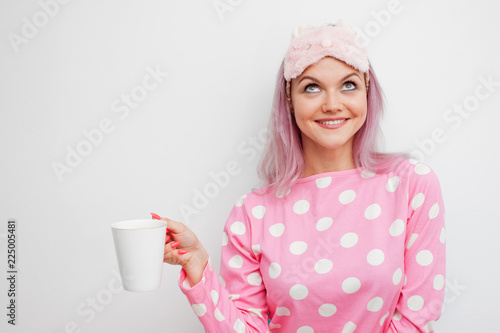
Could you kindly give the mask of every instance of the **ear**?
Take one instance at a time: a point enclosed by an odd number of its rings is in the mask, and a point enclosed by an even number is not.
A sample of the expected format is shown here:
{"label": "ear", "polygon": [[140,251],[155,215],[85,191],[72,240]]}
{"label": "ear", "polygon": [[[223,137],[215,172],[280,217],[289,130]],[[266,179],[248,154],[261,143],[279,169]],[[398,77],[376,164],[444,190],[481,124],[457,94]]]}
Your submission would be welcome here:
{"label": "ear", "polygon": [[353,33],[356,33],[356,30],[354,26],[348,22],[343,20],[339,20],[335,25],[337,27],[342,28]]}
{"label": "ear", "polygon": [[304,32],[311,29],[313,27],[307,24],[302,24],[302,25],[295,27],[294,31],[293,32],[293,38],[297,38],[298,37]]}
{"label": "ear", "polygon": [[356,40],[361,43],[358,31],[356,27],[347,21],[339,20],[335,26],[344,30],[351,34],[355,39]]}

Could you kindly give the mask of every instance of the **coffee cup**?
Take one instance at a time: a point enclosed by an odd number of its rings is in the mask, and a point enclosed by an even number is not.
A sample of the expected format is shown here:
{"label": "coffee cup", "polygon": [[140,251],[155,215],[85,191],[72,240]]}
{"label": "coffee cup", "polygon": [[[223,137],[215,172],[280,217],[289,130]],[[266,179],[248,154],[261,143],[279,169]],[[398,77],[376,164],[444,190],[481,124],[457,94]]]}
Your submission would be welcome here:
{"label": "coffee cup", "polygon": [[160,220],[138,219],[116,222],[111,225],[112,232],[119,269],[124,289],[130,291],[147,291],[156,289],[160,287],[163,267],[163,258],[166,234],[167,222]]}

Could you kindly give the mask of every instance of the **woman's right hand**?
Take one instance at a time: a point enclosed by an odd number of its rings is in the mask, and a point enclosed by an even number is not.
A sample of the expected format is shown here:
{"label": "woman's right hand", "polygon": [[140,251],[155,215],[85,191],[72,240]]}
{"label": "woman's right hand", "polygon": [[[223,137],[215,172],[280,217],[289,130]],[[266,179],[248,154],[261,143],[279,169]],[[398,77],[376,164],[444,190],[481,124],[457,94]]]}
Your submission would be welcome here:
{"label": "woman's right hand", "polygon": [[[198,283],[202,278],[204,270],[208,262],[209,255],[193,231],[182,223],[166,218],[162,218],[160,219],[167,222],[167,233],[164,251],[164,262],[173,265],[181,265],[186,272],[188,278],[192,286]],[[154,219],[156,214],[152,214]]]}

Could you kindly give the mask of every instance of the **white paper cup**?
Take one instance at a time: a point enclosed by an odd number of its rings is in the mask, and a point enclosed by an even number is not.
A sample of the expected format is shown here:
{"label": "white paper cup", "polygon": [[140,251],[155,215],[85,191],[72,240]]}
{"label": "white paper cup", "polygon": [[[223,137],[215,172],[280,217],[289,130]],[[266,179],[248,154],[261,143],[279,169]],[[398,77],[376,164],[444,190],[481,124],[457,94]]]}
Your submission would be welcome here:
{"label": "white paper cup", "polygon": [[118,222],[111,225],[114,242],[122,283],[125,290],[132,291],[146,291],[157,289],[161,283],[163,264],[163,258],[166,235],[167,222],[159,220],[139,219]]}

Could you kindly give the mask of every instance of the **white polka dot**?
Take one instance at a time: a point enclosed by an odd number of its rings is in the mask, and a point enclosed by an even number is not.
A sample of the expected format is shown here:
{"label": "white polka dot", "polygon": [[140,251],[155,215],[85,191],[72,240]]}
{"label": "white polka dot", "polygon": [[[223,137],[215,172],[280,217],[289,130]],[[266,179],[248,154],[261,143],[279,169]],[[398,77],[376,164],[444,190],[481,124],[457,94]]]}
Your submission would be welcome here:
{"label": "white polka dot", "polygon": [[299,284],[298,284],[291,287],[289,292],[291,297],[296,300],[302,300],[306,298],[308,294],[308,290],[306,286]]}
{"label": "white polka dot", "polygon": [[270,330],[281,328],[281,324],[270,323],[269,325],[269,329],[272,329]]}
{"label": "white polka dot", "polygon": [[329,217],[324,217],[320,219],[319,219],[316,225],[316,229],[319,231],[324,231],[331,227],[331,226],[333,223],[333,219]]}
{"label": "white polka dot", "polygon": [[397,321],[398,321],[402,318],[402,314],[397,310],[395,310],[395,312],[393,316],[393,319]]}
{"label": "white polka dot", "polygon": [[395,176],[390,178],[389,178],[386,184],[386,190],[389,192],[395,192],[398,186],[399,182],[399,177]]}
{"label": "white polka dot", "polygon": [[285,229],[285,225],[282,223],[277,223],[270,226],[269,229],[270,234],[275,237],[279,237],[284,233]]}
{"label": "white polka dot", "polygon": [[370,171],[367,169],[366,169],[361,172],[361,177],[364,178],[370,178],[374,176],[375,174],[374,172]]}
{"label": "white polka dot", "polygon": [[446,240],[446,232],[444,226],[441,230],[441,232],[439,238],[440,242],[444,244]]}
{"label": "white polka dot", "polygon": [[356,292],[360,289],[361,285],[361,284],[360,280],[354,277],[350,277],[346,279],[345,279],[342,284],[342,288],[345,293],[351,294]]}
{"label": "white polka dot", "polygon": [[339,202],[345,205],[350,203],[354,200],[356,196],[356,192],[353,190],[344,190],[339,196]]}
{"label": "white polka dot", "polygon": [[240,298],[240,295],[238,294],[229,294],[228,297],[229,300],[236,300]]}
{"label": "white polka dot", "polygon": [[257,317],[263,318],[262,317],[262,313],[261,315],[262,310],[257,308],[249,308],[248,311],[249,312],[253,315]]}
{"label": "white polka dot", "polygon": [[433,326],[435,321],[430,321],[426,323],[425,328],[426,332],[432,332],[433,330]]}
{"label": "white polka dot", "polygon": [[314,330],[309,326],[304,326],[300,327],[297,331],[297,333],[314,333]]}
{"label": "white polka dot", "polygon": [[367,310],[372,312],[376,312],[380,310],[382,308],[383,304],[383,299],[380,297],[375,297],[369,301],[367,305]]}
{"label": "white polka dot", "polygon": [[394,272],[392,280],[394,285],[399,285],[402,279],[402,274],[403,276],[402,270],[403,269],[399,268]]}
{"label": "white polka dot", "polygon": [[192,307],[195,313],[198,317],[201,317],[206,314],[207,309],[205,304],[193,304]]}
{"label": "white polka dot", "polygon": [[225,318],[220,311],[216,308],[214,312],[214,316],[218,321],[222,321],[226,319]]}
{"label": "white polka dot", "polygon": [[224,279],[219,275],[219,280],[221,284],[225,287],[226,287],[226,284]]}
{"label": "white polka dot", "polygon": [[433,282],[433,288],[436,290],[441,290],[444,288],[445,284],[445,279],[443,275],[439,274],[437,274],[434,279]]}
{"label": "white polka dot", "polygon": [[346,323],[343,328],[342,333],[353,333],[355,330],[357,326],[352,322],[350,321]]}
{"label": "white polka dot", "polygon": [[192,287],[190,283],[188,278],[185,278],[182,283],[182,286],[187,289],[188,289]]}
{"label": "white polka dot", "polygon": [[431,251],[427,250],[422,250],[417,253],[416,258],[417,263],[422,266],[427,266],[431,264],[433,260],[433,255]]}
{"label": "white polka dot", "polygon": [[252,245],[252,248],[251,246],[253,252],[255,256],[257,256],[262,253],[261,252],[260,244],[254,244],[256,245]]}
{"label": "white polka dot", "polygon": [[281,266],[277,263],[272,262],[269,268],[269,276],[273,279],[277,278],[281,273]]}
{"label": "white polka dot", "polygon": [[407,283],[407,276],[405,273],[404,277],[404,281],[403,285],[404,287]]}
{"label": "white polka dot", "polygon": [[424,203],[425,199],[425,195],[422,193],[418,193],[412,200],[411,205],[413,210],[415,210],[420,207]]}
{"label": "white polka dot", "polygon": [[336,306],[333,304],[326,303],[322,305],[321,305],[318,310],[321,316],[325,317],[329,317],[335,314],[337,310]]}
{"label": "white polka dot", "polygon": [[389,315],[389,312],[387,312],[380,320],[379,324],[381,325],[379,326],[383,326],[384,323],[386,319]]}
{"label": "white polka dot", "polygon": [[290,252],[295,255],[300,255],[304,253],[307,249],[307,245],[305,242],[301,241],[295,241],[297,242],[293,242],[290,246]]}
{"label": "white polka dot", "polygon": [[262,219],[266,211],[266,207],[261,205],[259,205],[252,208],[252,212],[253,216],[257,219]]}
{"label": "white polka dot", "polygon": [[288,195],[291,191],[291,189],[288,189],[286,193],[275,193],[275,196],[278,198],[283,198],[283,197]]}
{"label": "white polka dot", "polygon": [[228,243],[228,236],[226,232],[223,232],[222,239],[222,246],[226,246]]}
{"label": "white polka dot", "polygon": [[237,255],[235,255],[229,260],[228,265],[233,268],[241,268],[243,265],[243,260],[241,256]]}
{"label": "white polka dot", "polygon": [[400,219],[396,219],[391,225],[389,231],[390,235],[395,237],[401,235],[404,231],[405,227],[405,223]]}
{"label": "white polka dot", "polygon": [[407,248],[407,249],[411,249],[410,248],[413,244],[417,238],[418,236],[418,234],[413,233],[410,237],[408,241]]}
{"label": "white polka dot", "polygon": [[331,183],[332,179],[331,177],[322,177],[324,178],[320,178],[316,179],[316,186],[319,188],[324,188],[328,187]]}
{"label": "white polka dot", "polygon": [[245,234],[246,230],[246,228],[243,222],[237,221],[231,225],[230,229],[233,234],[241,235]]}
{"label": "white polka dot", "polygon": [[408,308],[413,311],[418,311],[423,307],[424,303],[424,301],[422,297],[418,295],[415,295],[408,298],[407,304]]}
{"label": "white polka dot", "polygon": [[430,168],[427,165],[419,163],[420,164],[415,165],[414,170],[416,174],[420,175],[424,175],[429,173],[430,172]]}
{"label": "white polka dot", "polygon": [[306,213],[309,210],[310,206],[309,202],[306,200],[299,200],[294,204],[293,209],[294,212],[299,215]]}
{"label": "white polka dot", "polygon": [[320,259],[315,265],[315,271],[319,274],[325,274],[329,272],[333,267],[333,264],[331,260],[327,259]]}
{"label": "white polka dot", "polygon": [[244,197],[245,199],[247,195],[245,195],[247,194],[243,195],[236,201],[235,205],[239,207],[243,205],[244,201]]}
{"label": "white polka dot", "polygon": [[381,212],[381,207],[377,204],[376,203],[367,207],[364,215],[366,219],[372,220],[380,216]]}
{"label": "white polka dot", "polygon": [[429,214],[429,218],[432,219],[436,218],[438,216],[439,212],[439,205],[440,204],[436,203],[430,208]]}
{"label": "white polka dot", "polygon": [[252,273],[251,273],[247,276],[247,280],[249,284],[253,286],[257,286],[261,285],[262,281],[262,278],[260,274],[256,272]]}
{"label": "white polka dot", "polygon": [[297,241],[290,244],[290,252],[291,252],[296,255],[300,255],[305,252],[306,252],[307,248],[307,243],[302,241]]}
{"label": "white polka dot", "polygon": [[217,305],[219,299],[219,295],[217,291],[215,290],[211,290],[211,293],[210,291],[212,301],[215,306]]}
{"label": "white polka dot", "polygon": [[385,258],[383,251],[379,249],[374,249],[369,252],[367,256],[367,260],[370,265],[377,266],[383,263],[383,262]]}
{"label": "white polka dot", "polygon": [[358,241],[358,236],[357,234],[353,232],[350,232],[343,235],[340,240],[340,245],[345,248],[350,248],[356,245]]}
{"label": "white polka dot", "polygon": [[413,164],[413,165],[418,163],[418,161],[414,159],[410,159],[407,161],[411,164]]}
{"label": "white polka dot", "polygon": [[284,307],[278,307],[276,310],[275,314],[278,316],[290,316],[291,313],[290,312],[288,308]]}
{"label": "white polka dot", "polygon": [[237,333],[245,333],[245,324],[239,319],[237,319],[233,327]]}

